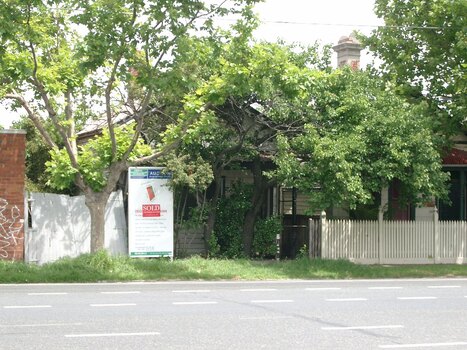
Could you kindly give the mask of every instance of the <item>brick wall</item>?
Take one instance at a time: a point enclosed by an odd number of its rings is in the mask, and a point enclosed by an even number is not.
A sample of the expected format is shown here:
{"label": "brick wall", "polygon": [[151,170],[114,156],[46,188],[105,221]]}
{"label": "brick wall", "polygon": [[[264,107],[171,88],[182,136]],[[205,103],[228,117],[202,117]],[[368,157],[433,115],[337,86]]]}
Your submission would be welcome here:
{"label": "brick wall", "polygon": [[19,130],[0,130],[0,259],[17,260],[23,260],[24,254],[24,200],[25,178],[25,153],[26,135],[25,131]]}

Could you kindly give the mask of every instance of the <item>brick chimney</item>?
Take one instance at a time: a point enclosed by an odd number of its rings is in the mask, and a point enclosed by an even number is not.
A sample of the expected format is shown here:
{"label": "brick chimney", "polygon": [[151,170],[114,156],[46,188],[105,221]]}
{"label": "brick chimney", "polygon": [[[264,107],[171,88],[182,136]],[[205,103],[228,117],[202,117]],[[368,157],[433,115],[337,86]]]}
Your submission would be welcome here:
{"label": "brick chimney", "polygon": [[356,70],[360,69],[360,53],[362,49],[361,43],[357,40],[353,34],[349,36],[344,36],[339,39],[338,44],[333,47],[334,50],[337,54],[337,59],[338,67],[342,67],[346,65],[350,66],[352,69]]}
{"label": "brick chimney", "polygon": [[23,260],[24,254],[24,226],[25,208],[24,201],[25,179],[25,161],[26,139],[26,132],[22,130],[0,130],[0,259],[15,260]]}

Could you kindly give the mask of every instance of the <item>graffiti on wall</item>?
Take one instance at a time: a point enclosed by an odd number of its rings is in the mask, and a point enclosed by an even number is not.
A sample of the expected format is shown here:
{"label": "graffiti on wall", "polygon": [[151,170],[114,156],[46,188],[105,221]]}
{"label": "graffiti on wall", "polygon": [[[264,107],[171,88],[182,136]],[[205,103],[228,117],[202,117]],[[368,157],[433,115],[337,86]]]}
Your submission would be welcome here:
{"label": "graffiti on wall", "polygon": [[0,258],[8,258],[8,253],[6,249],[11,246],[15,246],[19,243],[17,242],[22,239],[21,234],[24,220],[22,220],[19,208],[16,206],[12,207],[10,211],[7,211],[8,201],[0,197]]}

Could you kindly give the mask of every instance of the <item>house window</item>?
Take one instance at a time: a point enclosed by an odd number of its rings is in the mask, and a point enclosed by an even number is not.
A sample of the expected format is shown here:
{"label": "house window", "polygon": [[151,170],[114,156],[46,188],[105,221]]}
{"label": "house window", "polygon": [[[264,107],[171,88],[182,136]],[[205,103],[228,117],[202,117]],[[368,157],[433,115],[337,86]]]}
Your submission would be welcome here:
{"label": "house window", "polygon": [[440,220],[467,220],[467,215],[466,211],[467,205],[467,168],[447,168],[446,170],[450,172],[451,178],[450,177],[449,201],[439,201],[438,205],[439,209],[439,216]]}

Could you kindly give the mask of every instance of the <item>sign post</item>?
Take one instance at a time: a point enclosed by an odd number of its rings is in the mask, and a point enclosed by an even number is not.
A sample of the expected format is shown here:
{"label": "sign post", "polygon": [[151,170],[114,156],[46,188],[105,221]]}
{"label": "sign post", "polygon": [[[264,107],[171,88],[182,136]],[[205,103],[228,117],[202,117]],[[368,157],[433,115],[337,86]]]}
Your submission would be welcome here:
{"label": "sign post", "polygon": [[163,173],[164,168],[152,167],[130,167],[128,174],[128,212],[129,256],[134,258],[149,257],[168,257],[173,258],[173,194],[167,183],[172,175]]}

